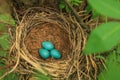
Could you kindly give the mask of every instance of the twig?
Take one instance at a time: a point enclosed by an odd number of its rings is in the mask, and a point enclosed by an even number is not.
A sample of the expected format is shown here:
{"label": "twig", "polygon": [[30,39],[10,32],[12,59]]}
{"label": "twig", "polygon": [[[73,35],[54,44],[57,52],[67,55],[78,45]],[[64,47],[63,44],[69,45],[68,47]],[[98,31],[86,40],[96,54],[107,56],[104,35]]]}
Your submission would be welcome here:
{"label": "twig", "polygon": [[11,64],[4,66],[0,66],[0,71],[4,69],[10,68],[11,67],[15,65],[16,64]]}
{"label": "twig", "polygon": [[68,1],[69,0],[64,0],[65,2],[68,6],[73,12],[73,13],[75,16],[77,20],[81,26],[82,28],[87,29],[88,28],[81,19],[81,18],[77,12],[71,5]]}

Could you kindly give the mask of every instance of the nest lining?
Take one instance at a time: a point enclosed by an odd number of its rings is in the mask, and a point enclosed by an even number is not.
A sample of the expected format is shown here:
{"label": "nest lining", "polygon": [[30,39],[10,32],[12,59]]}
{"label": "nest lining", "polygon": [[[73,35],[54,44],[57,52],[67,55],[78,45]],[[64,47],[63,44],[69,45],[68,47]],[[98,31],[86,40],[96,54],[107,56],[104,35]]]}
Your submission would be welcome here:
{"label": "nest lining", "polygon": [[[62,55],[62,59],[58,59],[60,60],[67,59],[67,56],[70,52],[70,43],[67,31],[66,31],[63,29],[58,26],[60,25],[56,25],[51,23],[43,23],[45,24],[41,24],[37,26],[36,26],[30,31],[29,32],[25,40],[25,44],[28,50],[31,54],[32,55],[36,57],[36,58],[40,58],[39,53],[38,55],[38,51],[41,47],[41,43],[44,41],[49,41],[53,42],[53,45],[54,43],[56,49],[60,51],[61,51],[61,52],[63,56]],[[57,61],[59,60],[52,59],[48,58],[50,59],[44,60],[42,61]]]}

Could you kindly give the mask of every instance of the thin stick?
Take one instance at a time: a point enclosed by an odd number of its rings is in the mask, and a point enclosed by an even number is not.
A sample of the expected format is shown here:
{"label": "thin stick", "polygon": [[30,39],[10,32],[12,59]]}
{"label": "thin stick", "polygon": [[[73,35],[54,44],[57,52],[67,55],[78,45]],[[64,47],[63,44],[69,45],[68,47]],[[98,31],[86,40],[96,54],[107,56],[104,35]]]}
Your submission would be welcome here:
{"label": "thin stick", "polygon": [[73,13],[75,16],[77,20],[81,26],[82,28],[87,29],[88,28],[81,19],[81,18],[77,12],[71,5],[68,1],[69,0],[64,0],[65,2],[68,6],[73,12]]}
{"label": "thin stick", "polygon": [[15,65],[16,64],[8,64],[10,65],[2,66],[0,67],[0,71],[4,69],[6,69],[11,67]]}

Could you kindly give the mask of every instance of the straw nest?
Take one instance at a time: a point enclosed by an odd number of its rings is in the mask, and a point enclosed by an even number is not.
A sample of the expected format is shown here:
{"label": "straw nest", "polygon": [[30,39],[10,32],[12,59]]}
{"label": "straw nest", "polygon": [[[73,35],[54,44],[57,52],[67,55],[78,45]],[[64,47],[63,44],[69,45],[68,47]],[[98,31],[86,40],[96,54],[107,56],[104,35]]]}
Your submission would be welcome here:
{"label": "straw nest", "polygon": [[[14,65],[12,69],[9,73],[13,71],[14,71],[18,72],[21,76],[24,76],[24,79],[21,78],[20,80],[28,80],[29,78],[27,77],[25,78],[25,75],[29,75],[34,72],[33,71],[33,70],[37,70],[46,75],[48,75],[52,76],[53,79],[60,80],[79,80],[83,79],[87,80],[91,80],[96,78],[98,70],[98,64],[94,56],[84,56],[82,55],[82,51],[84,47],[86,41],[86,37],[83,30],[79,24],[73,16],[64,16],[61,12],[61,14],[56,11],[52,9],[46,8],[32,8],[27,10],[21,21],[15,30],[15,33],[11,33],[14,35],[12,36],[13,42],[12,40],[13,43],[10,50],[10,56],[9,54],[10,63],[13,63]],[[43,42],[44,41],[50,41],[54,43],[56,48],[62,53],[62,58],[57,60],[51,58],[44,60],[40,57],[38,53],[38,49],[41,48],[41,42]]]}

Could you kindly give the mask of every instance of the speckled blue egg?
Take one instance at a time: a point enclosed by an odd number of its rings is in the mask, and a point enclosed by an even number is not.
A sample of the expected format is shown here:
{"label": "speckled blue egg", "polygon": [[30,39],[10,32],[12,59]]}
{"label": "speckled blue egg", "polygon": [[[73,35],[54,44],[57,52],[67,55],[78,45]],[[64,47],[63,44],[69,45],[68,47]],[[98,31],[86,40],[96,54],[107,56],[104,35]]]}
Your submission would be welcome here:
{"label": "speckled blue egg", "polygon": [[42,47],[48,50],[50,50],[54,49],[54,46],[52,42],[48,41],[44,41],[43,43],[42,41]]}
{"label": "speckled blue egg", "polygon": [[50,54],[48,50],[41,48],[43,49],[39,49],[39,55],[44,59],[46,59],[50,57]]}
{"label": "speckled blue egg", "polygon": [[50,54],[52,58],[56,59],[60,59],[61,58],[61,54],[58,50],[54,49],[50,51]]}

